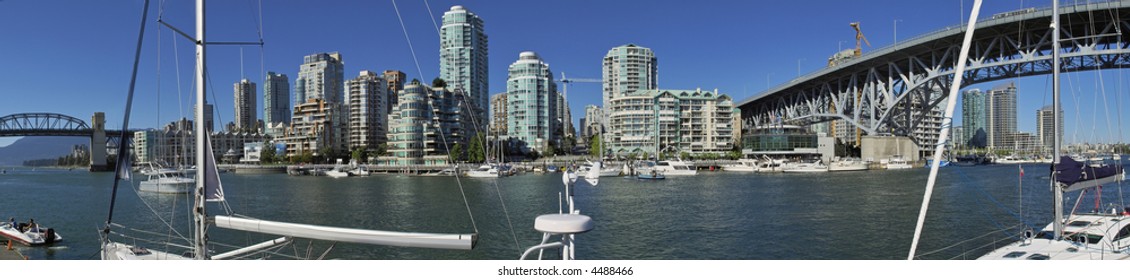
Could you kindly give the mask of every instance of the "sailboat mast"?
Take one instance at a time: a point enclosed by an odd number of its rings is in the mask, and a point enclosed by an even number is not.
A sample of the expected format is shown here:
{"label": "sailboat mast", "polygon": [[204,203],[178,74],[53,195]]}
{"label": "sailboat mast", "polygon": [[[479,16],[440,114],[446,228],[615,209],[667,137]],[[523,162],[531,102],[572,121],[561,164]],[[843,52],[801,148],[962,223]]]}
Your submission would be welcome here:
{"label": "sailboat mast", "polygon": [[1059,9],[1058,0],[1053,0],[1052,5],[1052,63],[1053,67],[1052,72],[1053,77],[1052,81],[1053,93],[1053,122],[1054,126],[1053,131],[1053,165],[1050,183],[1054,194],[1054,219],[1053,223],[1054,235],[1054,239],[1058,240],[1062,239],[1064,229],[1063,220],[1064,215],[1063,202],[1063,191],[1056,187],[1056,174],[1054,167],[1060,163],[1060,147],[1062,143],[1058,134],[1062,123],[1060,123],[1060,83],[1059,79],[1060,69],[1060,32]]}
{"label": "sailboat mast", "polygon": [[197,94],[196,98],[195,121],[196,180],[196,186],[194,194],[194,201],[193,216],[195,224],[194,231],[194,259],[207,259],[206,240],[206,226],[204,188],[205,156],[205,149],[206,133],[204,116],[206,107],[205,88],[205,64],[206,60],[205,51],[205,7],[204,0],[196,0],[196,49],[197,53],[196,70],[196,84]]}

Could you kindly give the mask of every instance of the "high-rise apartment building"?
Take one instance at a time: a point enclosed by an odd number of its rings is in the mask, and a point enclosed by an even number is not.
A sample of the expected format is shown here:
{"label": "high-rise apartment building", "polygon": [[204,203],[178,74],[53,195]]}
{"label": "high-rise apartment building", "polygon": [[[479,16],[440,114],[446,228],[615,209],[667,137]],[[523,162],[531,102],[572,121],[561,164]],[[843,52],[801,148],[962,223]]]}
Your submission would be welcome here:
{"label": "high-rise apartment building", "polygon": [[557,138],[562,139],[569,137],[575,137],[575,131],[572,120],[571,113],[566,97],[560,92],[555,93],[557,97],[556,104],[556,119],[558,123],[557,126],[560,131]]}
{"label": "high-rise apartment building", "polygon": [[601,134],[602,126],[605,122],[603,121],[604,115],[601,107],[591,104],[585,106],[585,114],[582,122],[581,135],[579,140],[583,140],[584,143],[589,143],[592,137]]}
{"label": "high-rise apartment building", "polygon": [[387,94],[388,87],[384,79],[370,71],[361,71],[358,77],[347,81],[349,116],[349,150],[359,149],[374,150],[381,144],[386,142],[388,105]]}
{"label": "high-rise apartment building", "polygon": [[491,113],[490,134],[502,138],[506,137],[508,133],[507,127],[508,123],[507,110],[507,93],[500,93],[492,96],[490,106]]}
{"label": "high-rise apartment building", "polygon": [[[264,107],[263,111],[264,122],[267,127],[272,127],[280,123],[289,124],[291,112],[290,93],[289,79],[286,75],[267,71],[263,89]],[[272,132],[268,129],[264,129],[270,134]]]}
{"label": "high-rise apartment building", "polygon": [[404,89],[404,87],[406,80],[406,74],[398,70],[387,70],[383,72],[382,76],[386,82],[387,86],[387,100],[389,101],[387,104],[387,112],[392,112],[393,108],[398,100],[398,92]]}
{"label": "high-rise apartment building", "polygon": [[651,49],[629,44],[610,49],[603,59],[603,108],[610,109],[610,100],[640,90],[651,90],[657,88],[657,59]]}
{"label": "high-rise apartment building", "polygon": [[987,95],[979,89],[970,89],[962,93],[962,122],[963,132],[960,138],[955,138],[960,140],[961,147],[972,148],[985,148],[988,144],[988,134],[989,136],[988,124]]}
{"label": "high-rise apartment building", "polygon": [[1055,138],[1057,135],[1061,143],[1063,138],[1063,110],[1059,111],[1058,117],[1060,124],[1057,131],[1055,124],[1055,117],[1053,105],[1048,105],[1036,111],[1037,129],[1037,138],[1045,152],[1050,153],[1054,146]]}
{"label": "high-rise apartment building", "polygon": [[486,127],[489,99],[488,37],[484,32],[482,19],[462,6],[455,5],[443,15],[443,24],[440,30],[440,78],[447,82],[448,89],[452,91],[460,90],[464,92],[473,110],[481,129]]}
{"label": "high-rise apartment building", "polygon": [[523,144],[522,151],[526,152],[533,150],[544,153],[549,145],[557,145],[559,140],[557,130],[557,91],[553,76],[548,65],[533,51],[521,52],[518,60],[510,65],[507,82],[508,124],[507,131],[510,138],[519,141]]}
{"label": "high-rise apartment building", "polygon": [[294,95],[295,99],[293,103],[296,106],[311,99],[321,99],[327,102],[338,104],[343,101],[344,91],[344,67],[342,56],[337,52],[330,53],[319,53],[305,56],[298,75],[295,82]]}
{"label": "high-rise apartment building", "polygon": [[257,110],[256,106],[257,102],[256,97],[256,84],[247,79],[243,79],[233,85],[235,114],[235,127],[234,131],[247,132],[258,132],[257,123],[258,119],[256,116]]}
{"label": "high-rise apartment building", "polygon": [[993,148],[1010,150],[1015,148],[1015,144],[1012,140],[1010,136],[1018,132],[1017,127],[1017,89],[1012,82],[999,85],[988,92],[986,101],[987,109],[987,116],[988,142]]}

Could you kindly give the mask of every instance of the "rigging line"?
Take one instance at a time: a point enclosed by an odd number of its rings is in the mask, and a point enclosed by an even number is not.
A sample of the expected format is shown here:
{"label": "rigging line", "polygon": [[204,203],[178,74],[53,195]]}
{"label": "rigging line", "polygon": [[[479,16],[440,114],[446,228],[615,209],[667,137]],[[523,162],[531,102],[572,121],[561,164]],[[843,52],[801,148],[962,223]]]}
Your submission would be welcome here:
{"label": "rigging line", "polygon": [[395,12],[402,28],[404,35],[408,44],[420,78],[424,77],[423,73],[417,58],[408,33],[398,8],[395,0],[391,0],[394,7]]}
{"label": "rigging line", "polygon": [[[145,27],[148,15],[149,0],[145,0],[143,7],[141,11],[142,15],[138,35],[127,98],[124,114],[122,129],[119,140],[118,150],[116,159],[118,163],[122,162],[127,153],[126,145],[129,121],[133,98],[135,90],[137,74],[143,44]],[[106,222],[108,224],[112,222],[113,212],[118,186],[121,179],[122,170],[125,166],[122,164],[116,164],[110,204],[108,216]],[[105,230],[109,230],[108,226]]]}
{"label": "rigging line", "polygon": [[[393,5],[403,32],[407,41],[420,78],[424,78],[423,74],[409,36],[395,0],[391,0]],[[479,231],[469,206],[469,202],[466,197],[464,189],[458,174],[455,177],[465,204],[472,225],[475,232],[478,233]],[[449,152],[448,157],[450,162],[452,158],[444,130],[444,127],[433,122],[432,125],[433,129],[436,129],[442,140],[445,150]],[[432,114],[436,114],[437,112],[431,102],[426,102],[429,109]],[[433,90],[433,96],[435,93]],[[454,98],[454,92],[452,92]],[[466,98],[464,94],[464,99]]]}

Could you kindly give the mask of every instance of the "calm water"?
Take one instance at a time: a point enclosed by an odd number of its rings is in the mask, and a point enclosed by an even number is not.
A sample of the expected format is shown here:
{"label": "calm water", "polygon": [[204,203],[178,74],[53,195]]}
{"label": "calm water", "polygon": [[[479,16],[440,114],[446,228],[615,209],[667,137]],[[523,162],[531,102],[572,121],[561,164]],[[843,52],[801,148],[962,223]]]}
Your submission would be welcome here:
{"label": "calm water", "polygon": [[[927,168],[909,170],[808,174],[705,172],[693,177],[672,177],[663,181],[641,181],[623,178],[603,178],[598,187],[577,183],[577,207],[595,220],[597,228],[578,237],[577,258],[586,259],[904,259],[909,247],[928,172]],[[222,174],[230,207],[234,213],[270,220],[393,231],[468,233],[478,228],[481,238],[475,250],[463,251],[338,244],[327,257],[345,259],[516,259],[522,250],[539,242],[541,235],[532,229],[535,216],[558,212],[558,193],[562,191],[560,173],[546,175],[526,174],[500,179],[461,179],[475,226],[472,222],[455,178],[406,177],[397,175],[376,175],[365,178],[294,177],[283,174],[257,175]],[[1018,173],[1016,165],[943,168],[934,196],[919,253],[940,249],[1022,221],[1039,228],[1050,220],[1050,194],[1047,182],[1047,165],[1025,165],[1023,188],[1018,188]],[[52,247],[19,248],[33,259],[97,259],[98,238],[97,229],[106,220],[113,174],[81,171],[10,169],[0,177],[0,189],[4,194],[0,207],[0,218],[32,219],[54,228],[67,240]],[[157,212],[187,235],[189,218],[182,209],[189,204],[189,196],[140,194],[125,186],[119,192],[113,222],[149,231],[170,232],[152,212]],[[243,246],[267,240],[269,236],[212,228],[211,241]],[[991,240],[1017,235],[1021,230],[1011,230],[976,243],[964,244],[925,258],[936,259],[963,258],[962,253],[973,250],[971,257],[984,252],[972,249]],[[331,243],[299,239],[296,250],[317,256]],[[1103,203],[1120,203],[1118,187],[1107,187]],[[1089,209],[1094,203],[1087,199],[1079,209]],[[222,208],[211,205],[209,213],[222,213]],[[1023,214],[1018,214],[1023,191]]]}

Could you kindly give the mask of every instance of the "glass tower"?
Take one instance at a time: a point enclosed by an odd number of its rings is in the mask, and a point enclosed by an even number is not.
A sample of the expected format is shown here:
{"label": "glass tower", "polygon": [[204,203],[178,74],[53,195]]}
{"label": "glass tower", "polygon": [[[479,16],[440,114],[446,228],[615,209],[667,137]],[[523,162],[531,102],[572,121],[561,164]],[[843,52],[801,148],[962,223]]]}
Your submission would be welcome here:
{"label": "glass tower", "polygon": [[488,40],[483,28],[483,20],[463,7],[458,5],[453,7],[443,15],[443,24],[440,31],[440,78],[447,82],[449,90],[454,91],[462,90],[467,96],[477,123],[484,129],[488,121],[489,88],[488,77]]}
{"label": "glass tower", "polygon": [[560,139],[555,138],[557,127],[557,90],[549,65],[542,61],[536,53],[528,51],[520,53],[519,59],[509,66],[507,85],[507,110],[508,124],[507,128],[508,136],[524,143],[523,152],[527,152],[532,149],[541,152],[549,145],[553,144]]}

